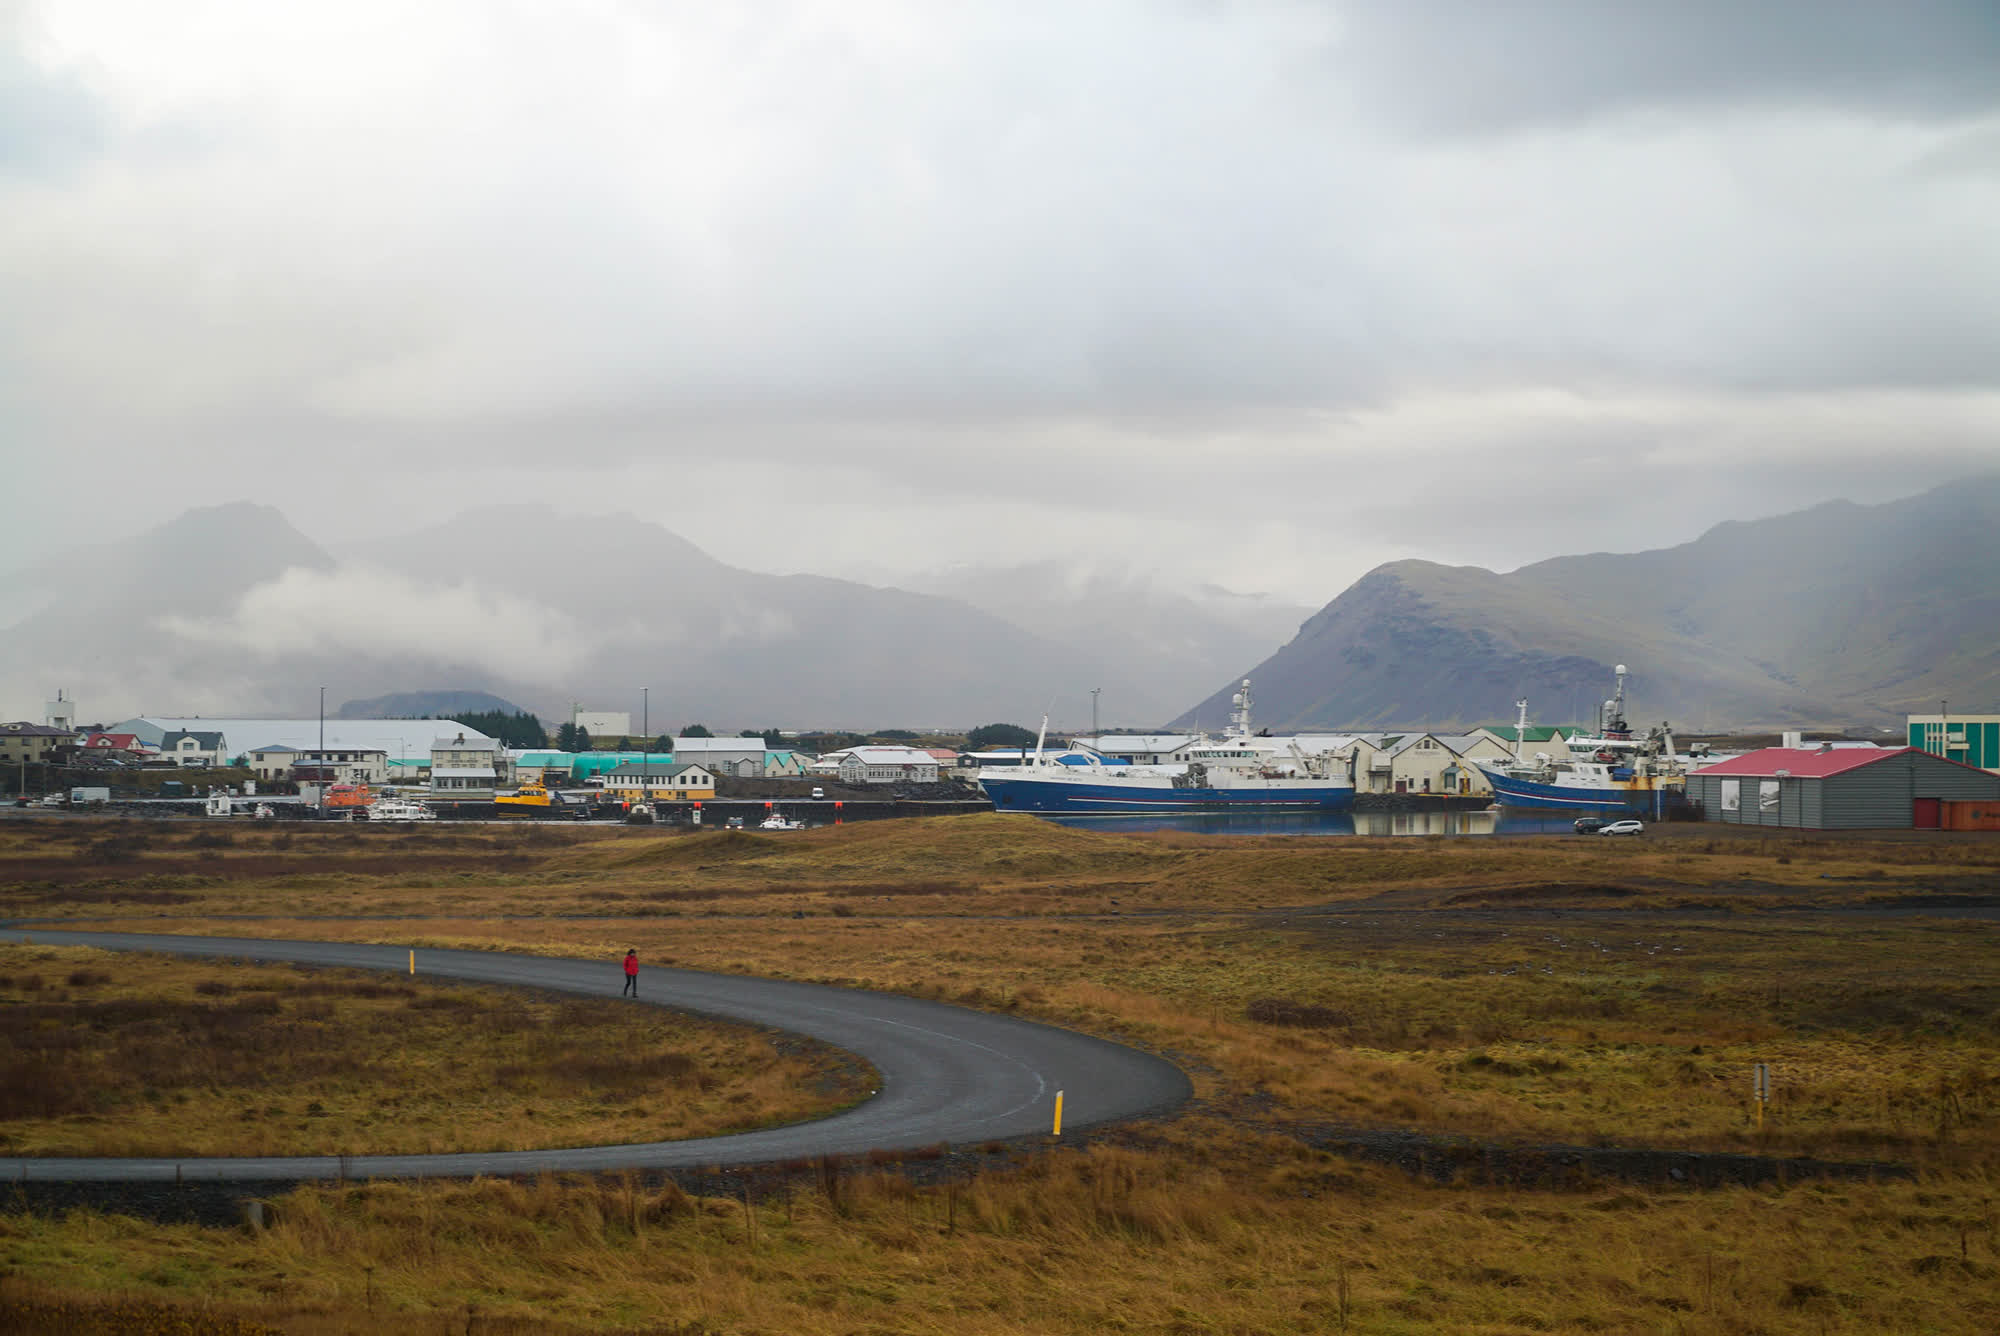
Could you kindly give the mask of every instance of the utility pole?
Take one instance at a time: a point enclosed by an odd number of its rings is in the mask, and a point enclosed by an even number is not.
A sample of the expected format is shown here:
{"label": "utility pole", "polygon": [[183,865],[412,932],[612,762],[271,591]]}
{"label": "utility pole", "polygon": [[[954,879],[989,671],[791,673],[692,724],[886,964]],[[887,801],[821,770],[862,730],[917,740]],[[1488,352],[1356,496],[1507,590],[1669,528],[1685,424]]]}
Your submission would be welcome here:
{"label": "utility pole", "polygon": [[325,702],[325,686],[321,685],[319,692],[318,750],[316,774],[318,780],[317,793],[317,805],[320,816],[324,815],[326,788],[326,754],[324,734]]}
{"label": "utility pole", "polygon": [[642,736],[645,740],[645,744],[649,748],[651,737],[649,723],[649,687],[642,687]]}
{"label": "utility pole", "polygon": [[1099,715],[1098,708],[1102,687],[1095,687],[1091,689],[1092,701],[1092,746],[1101,749],[1101,736],[1099,730]]}

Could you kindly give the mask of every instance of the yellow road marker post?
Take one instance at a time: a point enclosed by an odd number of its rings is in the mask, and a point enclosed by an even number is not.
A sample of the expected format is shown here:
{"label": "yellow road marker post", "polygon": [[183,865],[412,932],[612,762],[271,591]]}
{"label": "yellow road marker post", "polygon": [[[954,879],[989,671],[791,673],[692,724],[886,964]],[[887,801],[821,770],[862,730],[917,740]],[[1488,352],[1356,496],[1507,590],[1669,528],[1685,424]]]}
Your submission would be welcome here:
{"label": "yellow road marker post", "polygon": [[1064,1092],[1058,1089],[1055,1096],[1053,1130],[1051,1135],[1059,1137],[1061,1133]]}
{"label": "yellow road marker post", "polygon": [[409,974],[415,975],[414,949],[409,950]]}

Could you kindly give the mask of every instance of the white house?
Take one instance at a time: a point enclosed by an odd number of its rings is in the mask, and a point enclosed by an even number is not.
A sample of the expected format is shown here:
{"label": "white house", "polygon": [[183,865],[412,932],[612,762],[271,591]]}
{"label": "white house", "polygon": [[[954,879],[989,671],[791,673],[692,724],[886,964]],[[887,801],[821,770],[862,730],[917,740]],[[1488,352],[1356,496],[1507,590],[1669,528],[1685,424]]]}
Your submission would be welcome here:
{"label": "white house", "polygon": [[926,750],[899,746],[860,746],[824,755],[809,768],[812,773],[832,775],[845,785],[872,784],[929,784],[938,782],[938,759]]}
{"label": "white house", "polygon": [[434,796],[464,798],[491,798],[501,777],[502,759],[498,740],[459,733],[453,737],[434,739],[431,746],[431,791]]}
{"label": "white house", "polygon": [[429,763],[426,743],[442,728],[453,735],[462,733],[469,739],[487,736],[449,719],[413,720],[408,719],[274,718],[221,718],[141,716],[111,724],[105,731],[134,734],[142,743],[158,748],[168,731],[216,731],[234,739],[254,737],[262,750],[285,745],[301,751],[382,750],[393,768],[408,774]]}
{"label": "white house", "polygon": [[247,765],[259,778],[276,780],[298,778],[316,782],[351,783],[377,785],[387,783],[390,768],[388,754],[380,749],[349,748],[299,749],[282,745],[254,748],[246,754]]}
{"label": "white house", "polygon": [[228,764],[227,740],[222,732],[213,730],[175,730],[164,734],[160,746],[161,758],[184,767],[220,767]]}

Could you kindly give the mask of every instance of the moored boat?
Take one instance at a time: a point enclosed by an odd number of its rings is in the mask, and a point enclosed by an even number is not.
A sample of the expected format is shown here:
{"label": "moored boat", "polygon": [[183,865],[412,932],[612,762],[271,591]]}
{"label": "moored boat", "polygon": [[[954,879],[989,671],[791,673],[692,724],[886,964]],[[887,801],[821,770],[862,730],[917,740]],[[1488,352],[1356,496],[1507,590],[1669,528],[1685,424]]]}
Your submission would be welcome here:
{"label": "moored boat", "polygon": [[1538,752],[1532,757],[1523,756],[1527,701],[1516,702],[1521,713],[1516,729],[1516,756],[1506,763],[1478,762],[1501,806],[1532,809],[1585,811],[1623,809],[1657,815],[1683,801],[1686,760],[1676,752],[1671,729],[1664,723],[1638,736],[1625,720],[1625,664],[1616,665],[1617,683],[1614,695],[1600,705],[1595,733],[1570,738],[1563,757]]}
{"label": "moored boat", "polygon": [[542,816],[563,805],[561,797],[539,782],[531,782],[520,785],[515,792],[496,794],[494,800],[497,814],[503,816]]}
{"label": "moored boat", "polygon": [[1074,751],[1053,762],[1043,760],[1046,718],[1033,762],[1013,769],[998,768],[981,773],[978,782],[999,811],[1119,814],[1170,811],[1339,811],[1352,807],[1354,792],[1350,760],[1327,753],[1307,754],[1294,746],[1285,751],[1274,750],[1271,739],[1254,737],[1250,724],[1250,683],[1246,679],[1233,697],[1232,727],[1228,735],[1189,746],[1184,764],[1109,764],[1093,753]]}
{"label": "moored boat", "polygon": [[370,821],[432,821],[437,819],[435,812],[421,802],[397,797],[384,797],[374,802],[368,810]]}

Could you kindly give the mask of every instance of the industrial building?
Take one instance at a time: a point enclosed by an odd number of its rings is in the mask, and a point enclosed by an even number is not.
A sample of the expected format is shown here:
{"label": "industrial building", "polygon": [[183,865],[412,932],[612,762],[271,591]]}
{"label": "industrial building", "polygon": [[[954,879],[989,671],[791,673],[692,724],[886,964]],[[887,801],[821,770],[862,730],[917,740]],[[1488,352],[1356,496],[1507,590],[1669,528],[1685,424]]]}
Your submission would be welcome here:
{"label": "industrial building", "polygon": [[1918,715],[1907,715],[1907,743],[1936,756],[2000,774],[2000,714]]}
{"label": "industrial building", "polygon": [[1687,775],[1686,795],[1701,806],[1706,819],[1723,823],[1820,830],[1853,829],[1939,829],[1952,824],[1945,808],[1956,803],[2000,801],[2000,776],[1914,748],[1820,747],[1806,748],[1768,748],[1714,764]]}

